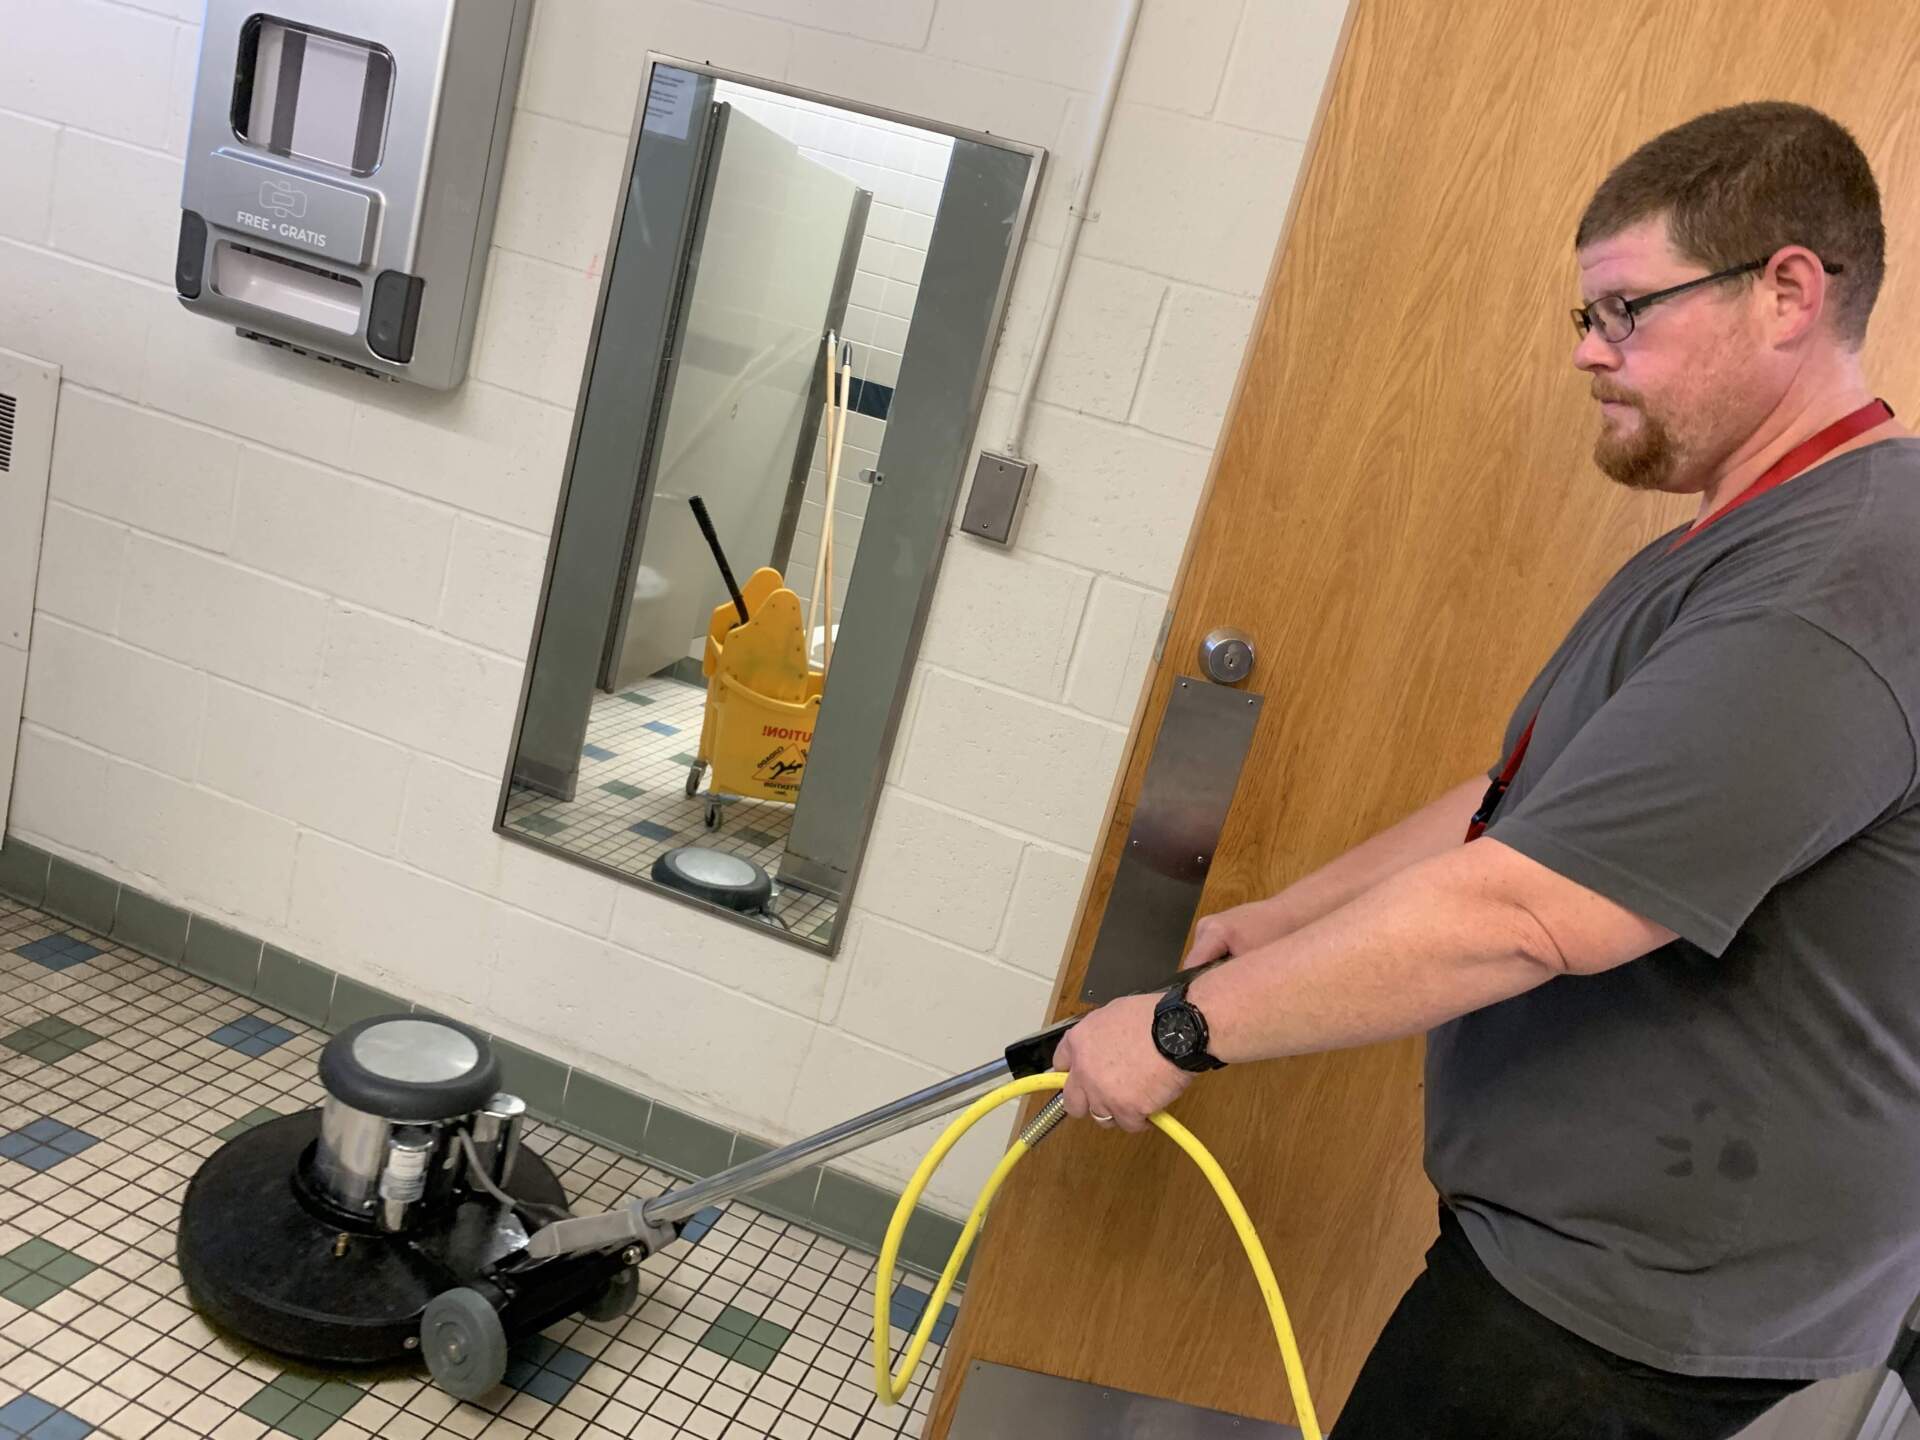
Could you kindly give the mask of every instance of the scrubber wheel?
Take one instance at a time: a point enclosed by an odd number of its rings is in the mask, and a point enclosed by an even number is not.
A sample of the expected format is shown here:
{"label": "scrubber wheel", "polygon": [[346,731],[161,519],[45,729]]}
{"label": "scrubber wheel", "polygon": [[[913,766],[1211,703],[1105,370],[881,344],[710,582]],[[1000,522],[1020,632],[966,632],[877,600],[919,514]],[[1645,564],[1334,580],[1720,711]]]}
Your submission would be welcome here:
{"label": "scrubber wheel", "polygon": [[508,1362],[508,1342],[497,1312],[479,1292],[465,1286],[439,1293],[427,1304],[421,1323],[421,1348],[430,1373],[439,1387],[459,1399],[475,1402],[503,1382]]}
{"label": "scrubber wheel", "polygon": [[630,1311],[638,1296],[639,1279],[637,1270],[628,1266],[610,1279],[605,1288],[592,1302],[582,1308],[581,1314],[592,1321],[609,1322],[620,1318]]}

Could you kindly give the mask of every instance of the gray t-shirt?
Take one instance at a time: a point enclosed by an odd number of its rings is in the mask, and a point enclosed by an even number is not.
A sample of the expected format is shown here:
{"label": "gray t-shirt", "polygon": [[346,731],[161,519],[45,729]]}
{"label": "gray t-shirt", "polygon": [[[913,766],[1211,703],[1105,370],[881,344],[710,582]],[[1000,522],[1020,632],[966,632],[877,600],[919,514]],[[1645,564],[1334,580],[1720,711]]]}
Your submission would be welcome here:
{"label": "gray t-shirt", "polygon": [[1550,1320],[1621,1356],[1672,1371],[1735,1377],[1824,1378],[1880,1364],[1920,1287],[1920,800],[1915,739],[1920,707],[1920,440],[1888,440],[1836,458],[1747,503],[1672,550],[1675,531],[1638,553],[1602,590],[1520,702],[1505,737],[1504,756],[1537,710],[1532,742],[1489,836],[1679,934],[1678,941],[1599,976],[1565,977],[1432,1031],[1427,1062],[1427,1171],[1495,1278]]}

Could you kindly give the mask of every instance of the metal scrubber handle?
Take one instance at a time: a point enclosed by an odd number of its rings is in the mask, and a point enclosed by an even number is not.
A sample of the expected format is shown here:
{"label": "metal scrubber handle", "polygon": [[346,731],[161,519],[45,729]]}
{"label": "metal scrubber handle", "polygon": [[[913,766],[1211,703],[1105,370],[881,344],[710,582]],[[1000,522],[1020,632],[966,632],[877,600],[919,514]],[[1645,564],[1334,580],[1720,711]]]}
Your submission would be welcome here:
{"label": "metal scrubber handle", "polygon": [[[1011,1044],[1002,1058],[909,1095],[812,1136],[612,1214],[563,1220],[543,1228],[532,1237],[527,1253],[536,1260],[638,1239],[651,1250],[673,1235],[671,1227],[703,1209],[961,1109],[1000,1083],[1050,1071],[1060,1039],[1079,1022],[1076,1016]],[[1065,1115],[1064,1096],[1055,1096],[1022,1133],[1030,1147],[1049,1134]],[[1188,979],[1232,958],[1224,957],[1184,973]]]}

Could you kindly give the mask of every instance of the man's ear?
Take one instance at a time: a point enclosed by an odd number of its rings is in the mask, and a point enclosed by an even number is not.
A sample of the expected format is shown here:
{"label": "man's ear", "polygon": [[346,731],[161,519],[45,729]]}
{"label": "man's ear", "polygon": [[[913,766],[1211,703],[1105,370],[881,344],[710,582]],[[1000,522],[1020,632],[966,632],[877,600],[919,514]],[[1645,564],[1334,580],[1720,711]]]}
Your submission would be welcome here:
{"label": "man's ear", "polygon": [[1826,304],[1829,278],[1819,257],[1803,246],[1789,246],[1776,253],[1758,279],[1757,285],[1763,302],[1763,317],[1777,342],[1790,343],[1799,339],[1818,323]]}

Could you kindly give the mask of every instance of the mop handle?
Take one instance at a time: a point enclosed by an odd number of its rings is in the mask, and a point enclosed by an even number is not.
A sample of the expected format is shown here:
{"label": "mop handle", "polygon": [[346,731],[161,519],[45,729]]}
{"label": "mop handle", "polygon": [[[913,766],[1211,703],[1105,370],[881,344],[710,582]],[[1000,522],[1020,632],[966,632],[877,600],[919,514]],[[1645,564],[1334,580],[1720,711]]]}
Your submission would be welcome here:
{"label": "mop handle", "polygon": [[696,521],[716,561],[742,625],[748,623],[750,617],[744,598],[736,582],[702,497],[694,496],[688,500]]}

